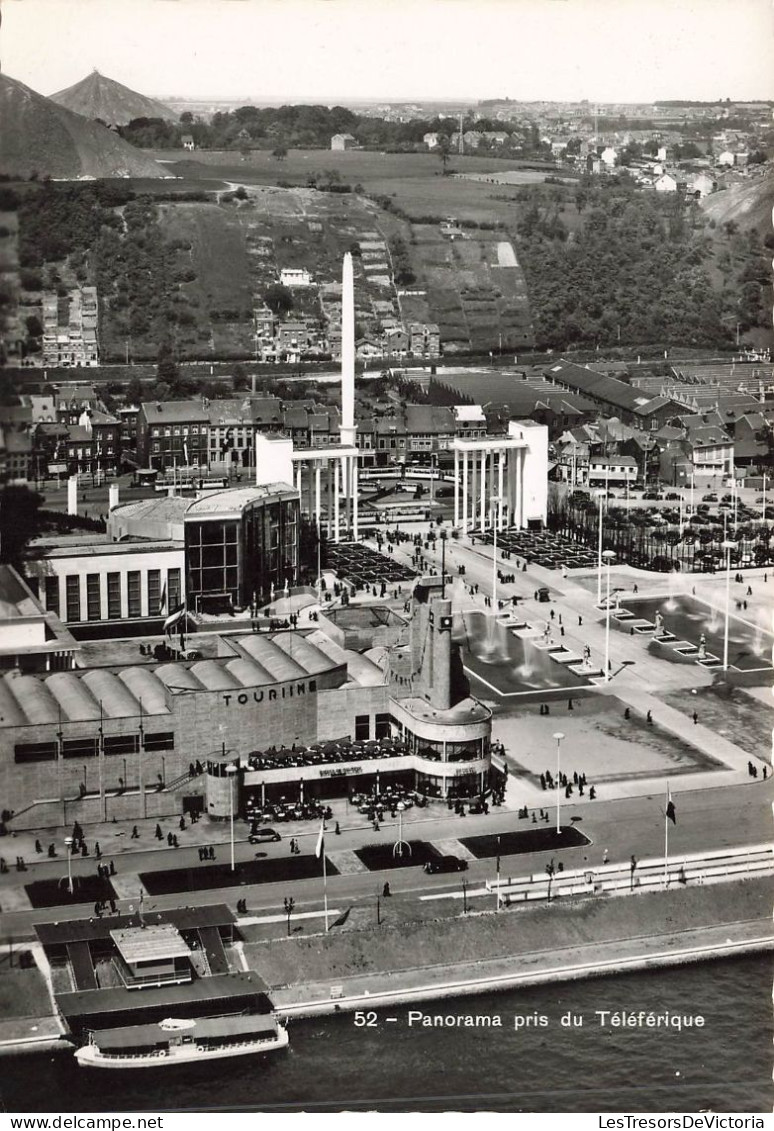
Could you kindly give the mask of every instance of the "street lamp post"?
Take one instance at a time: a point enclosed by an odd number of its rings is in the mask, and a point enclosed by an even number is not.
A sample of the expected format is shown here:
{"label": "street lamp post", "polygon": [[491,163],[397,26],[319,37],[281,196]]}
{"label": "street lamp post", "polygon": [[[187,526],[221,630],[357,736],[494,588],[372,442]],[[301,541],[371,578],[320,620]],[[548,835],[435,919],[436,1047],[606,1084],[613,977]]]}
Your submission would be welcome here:
{"label": "street lamp post", "polygon": [[736,543],[729,540],[723,540],[722,547],[726,552],[726,590],[725,613],[723,665],[723,671],[728,671],[729,635],[730,601],[731,557],[731,551],[736,548]]}
{"label": "street lamp post", "polygon": [[611,571],[611,561],[616,556],[614,552],[610,550],[605,550],[602,555],[607,566],[606,605],[605,632],[605,662],[604,683],[609,682],[610,676],[609,669],[610,665],[609,656],[610,630],[610,603],[611,595],[610,591]]}
{"label": "street lamp post", "polygon": [[402,832],[402,826],[403,812],[405,808],[405,804],[400,800],[396,806],[398,814],[399,828],[398,839],[394,846],[393,851],[394,856],[399,857],[406,855],[411,856],[411,845],[403,841]]}
{"label": "street lamp post", "polygon": [[602,583],[602,564],[603,524],[603,498],[601,493],[599,499],[598,532],[598,567],[597,590],[597,604],[601,605]]}
{"label": "street lamp post", "polygon": [[556,732],[553,736],[557,744],[557,761],[556,784],[556,800],[557,816],[556,831],[559,835],[561,827],[560,819],[561,811],[561,784],[560,777],[561,755],[561,742],[565,736],[562,732]]}
{"label": "street lamp post", "polygon": [[442,598],[445,598],[445,590],[446,584],[445,567],[446,547],[447,535],[445,529],[441,529],[440,533],[441,545],[442,584],[442,590],[441,594]]}
{"label": "street lamp post", "polygon": [[72,848],[74,841],[73,837],[67,836],[64,841],[66,848],[68,867],[68,888],[71,898],[74,893],[72,871],[72,864],[71,860],[72,852]]}
{"label": "street lamp post", "polygon": [[235,871],[235,854],[234,831],[234,777],[238,771],[236,765],[232,764],[226,766],[226,772],[229,778],[230,808],[230,869],[232,873]]}
{"label": "street lamp post", "polygon": [[493,562],[492,573],[493,595],[492,600],[493,610],[496,615],[497,605],[497,534],[499,507],[502,501],[502,496],[495,495],[490,497],[490,512],[492,516],[493,538]]}

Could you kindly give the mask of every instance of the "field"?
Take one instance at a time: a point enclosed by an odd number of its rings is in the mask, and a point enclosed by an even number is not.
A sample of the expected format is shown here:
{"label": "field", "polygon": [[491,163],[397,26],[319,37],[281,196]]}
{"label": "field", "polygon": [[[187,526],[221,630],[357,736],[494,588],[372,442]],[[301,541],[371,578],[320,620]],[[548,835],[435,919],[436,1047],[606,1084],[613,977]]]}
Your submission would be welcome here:
{"label": "field", "polygon": [[[296,291],[294,313],[325,320],[338,316],[337,285],[344,251],[363,241],[362,255],[354,258],[358,332],[378,336],[381,322],[390,318],[439,324],[443,351],[524,347],[532,341],[532,328],[524,276],[514,254],[498,255],[498,244],[509,242],[508,232],[494,225],[514,225],[518,188],[444,176],[439,159],[431,154],[401,155],[357,152],[293,151],[281,162],[264,152],[251,154],[243,161],[231,153],[198,152],[195,159],[172,161],[175,154],[160,154],[189,188],[197,182],[211,195],[207,203],[176,202],[159,204],[165,236],[191,243],[190,263],[197,277],[184,288],[198,316],[197,330],[189,335],[190,346],[207,339],[215,356],[253,352],[252,327],[246,317],[282,267],[307,267],[315,281],[315,289]],[[395,287],[389,245],[397,237],[406,245],[415,282]],[[306,186],[309,175],[337,171],[343,183],[361,186],[364,194],[319,192]],[[469,173],[503,172],[503,163],[489,158],[455,158],[453,164]],[[449,215],[466,225],[464,237],[453,241],[441,234],[439,221]],[[528,170],[512,172],[526,182],[541,181],[545,173]],[[241,201],[222,191],[244,183],[249,199]],[[388,198],[391,207],[384,209],[368,196]]]}

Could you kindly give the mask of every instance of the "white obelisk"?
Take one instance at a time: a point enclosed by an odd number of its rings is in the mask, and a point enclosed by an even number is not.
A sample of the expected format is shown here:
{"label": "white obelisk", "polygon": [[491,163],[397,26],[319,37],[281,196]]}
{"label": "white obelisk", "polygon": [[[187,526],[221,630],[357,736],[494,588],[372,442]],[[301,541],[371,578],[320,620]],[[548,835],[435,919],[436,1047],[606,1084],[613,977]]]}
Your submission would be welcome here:
{"label": "white obelisk", "polygon": [[355,441],[354,410],[355,352],[355,323],[353,267],[352,256],[349,252],[344,255],[342,281],[342,400],[341,423],[341,444],[347,446],[352,446]]}
{"label": "white obelisk", "polygon": [[[342,401],[340,433],[342,447],[355,448],[354,394],[355,386],[355,318],[353,264],[351,253],[346,253],[344,257],[342,279]],[[348,456],[342,459],[342,472],[344,499],[345,525],[353,530],[354,538],[357,539],[357,468],[356,459]],[[338,491],[338,476],[336,476],[336,488]],[[336,541],[340,540],[336,531]]]}

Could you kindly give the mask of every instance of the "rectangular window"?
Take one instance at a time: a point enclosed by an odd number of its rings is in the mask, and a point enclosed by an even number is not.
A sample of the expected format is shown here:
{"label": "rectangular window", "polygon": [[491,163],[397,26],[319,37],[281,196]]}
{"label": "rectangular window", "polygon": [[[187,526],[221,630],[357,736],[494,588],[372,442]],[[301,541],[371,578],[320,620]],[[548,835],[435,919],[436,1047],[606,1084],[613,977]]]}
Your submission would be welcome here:
{"label": "rectangular window", "polygon": [[139,571],[129,571],[127,575],[128,607],[128,617],[133,618],[141,617],[141,575]]}
{"label": "rectangular window", "polygon": [[167,608],[170,613],[176,609],[181,603],[181,572],[179,568],[168,569],[167,576]]}
{"label": "rectangular window", "polygon": [[81,618],[80,603],[80,577],[76,575],[71,575],[66,577],[66,618],[68,622],[79,621]]}
{"label": "rectangular window", "polygon": [[139,734],[125,735],[105,736],[103,741],[104,751],[105,755],[128,755],[139,752]]}
{"label": "rectangular window", "polygon": [[161,574],[160,570],[149,570],[147,574],[147,599],[148,615],[153,616],[158,615],[161,611]]}
{"label": "rectangular window", "polygon": [[159,751],[174,750],[174,732],[147,732],[144,737],[144,749],[147,751]]}
{"label": "rectangular window", "polygon": [[59,616],[60,608],[59,577],[45,577],[45,601],[46,609],[53,612]]}
{"label": "rectangular window", "polygon": [[390,715],[387,713],[377,713],[375,716],[375,739],[386,738],[390,736]]}
{"label": "rectangular window", "polygon": [[97,621],[101,619],[100,574],[88,574],[86,579],[87,585],[87,619],[90,621]]}
{"label": "rectangular window", "polygon": [[355,717],[355,741],[367,741],[370,737],[370,717],[367,715],[359,715]]}
{"label": "rectangular window", "polygon": [[62,755],[64,758],[75,759],[83,757],[92,757],[96,756],[97,750],[97,740],[96,736],[92,736],[83,738],[65,739],[62,743]]}
{"label": "rectangular window", "polygon": [[113,620],[120,619],[122,614],[121,601],[121,577],[120,573],[115,572],[107,574],[108,606],[108,619]]}
{"label": "rectangular window", "polygon": [[14,760],[18,764],[55,760],[57,756],[57,742],[43,742],[41,743],[28,743],[15,745],[14,750]]}

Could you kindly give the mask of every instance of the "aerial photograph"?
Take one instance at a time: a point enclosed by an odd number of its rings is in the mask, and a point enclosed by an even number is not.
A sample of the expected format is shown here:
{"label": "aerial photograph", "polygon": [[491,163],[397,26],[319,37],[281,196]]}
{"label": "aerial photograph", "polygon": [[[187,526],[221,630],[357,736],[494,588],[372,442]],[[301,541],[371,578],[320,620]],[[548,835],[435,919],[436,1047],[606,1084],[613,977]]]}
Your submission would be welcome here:
{"label": "aerial photograph", "polygon": [[89,1117],[128,1112],[126,1126],[182,1129],[185,1114],[544,1113],[601,1120],[602,1113],[695,1116],[680,1126],[763,1128],[773,1106],[774,746],[774,9],[764,0],[0,0],[0,1130],[17,1116]]}

